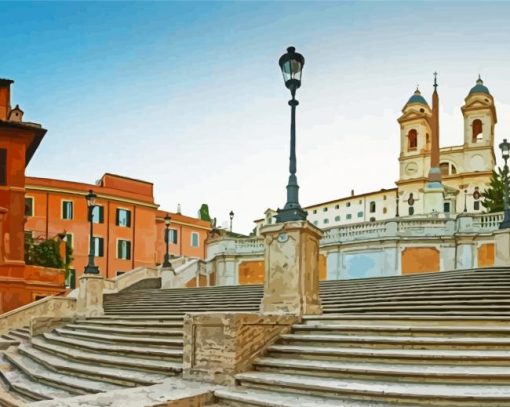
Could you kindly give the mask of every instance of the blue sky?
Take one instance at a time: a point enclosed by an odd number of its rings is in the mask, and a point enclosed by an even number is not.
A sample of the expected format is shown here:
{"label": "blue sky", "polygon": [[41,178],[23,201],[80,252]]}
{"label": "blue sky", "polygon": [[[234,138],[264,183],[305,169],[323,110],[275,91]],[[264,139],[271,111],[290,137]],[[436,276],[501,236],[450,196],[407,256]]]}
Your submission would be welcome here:
{"label": "blue sky", "polygon": [[21,104],[26,120],[42,123],[49,131],[27,170],[28,175],[58,178],[92,183],[107,171],[154,182],[156,199],[163,209],[174,210],[180,202],[185,213],[193,216],[204,201],[222,225],[231,209],[236,213],[235,230],[250,232],[253,219],[260,217],[267,207],[284,206],[288,166],[289,108],[277,61],[288,45],[294,45],[306,58],[297,116],[298,154],[298,175],[301,204],[307,205],[347,195],[353,188],[357,193],[392,187],[398,176],[399,129],[395,119],[418,83],[425,97],[430,100],[432,72],[439,71],[442,125],[441,145],[462,144],[462,117],[459,109],[479,72],[496,99],[499,119],[496,142],[510,135],[510,26],[508,22],[510,3],[462,2],[134,2],[0,3],[0,77],[15,79],[12,102]]}

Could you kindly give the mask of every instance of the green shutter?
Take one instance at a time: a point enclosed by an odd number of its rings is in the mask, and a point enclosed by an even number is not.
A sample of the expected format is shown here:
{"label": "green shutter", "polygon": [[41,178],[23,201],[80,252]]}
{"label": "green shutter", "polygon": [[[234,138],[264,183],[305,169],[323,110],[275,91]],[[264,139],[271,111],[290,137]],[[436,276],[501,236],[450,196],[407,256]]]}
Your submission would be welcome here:
{"label": "green shutter", "polygon": [[126,225],[127,227],[131,227],[131,211],[126,210]]}
{"label": "green shutter", "polygon": [[116,225],[119,226],[119,219],[120,209],[117,208],[116,211]]}
{"label": "green shutter", "polygon": [[131,258],[131,243],[130,241],[126,241],[126,247],[127,255],[126,257],[129,261]]}

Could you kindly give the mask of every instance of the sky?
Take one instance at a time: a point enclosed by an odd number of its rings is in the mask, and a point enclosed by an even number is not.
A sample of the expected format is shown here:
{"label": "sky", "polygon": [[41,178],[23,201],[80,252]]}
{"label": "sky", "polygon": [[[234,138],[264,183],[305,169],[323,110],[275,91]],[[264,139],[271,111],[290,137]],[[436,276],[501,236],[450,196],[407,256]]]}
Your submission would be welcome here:
{"label": "sky", "polygon": [[282,79],[277,60],[291,44],[306,57],[301,86],[297,94],[297,163],[301,205],[305,206],[349,195],[393,187],[398,177],[399,131],[397,120],[402,108],[419,83],[424,98],[431,102],[433,71],[438,71],[441,125],[441,147],[463,143],[463,125],[460,107],[480,73],[495,99],[497,112],[496,145],[510,135],[510,2],[382,2],[273,1],[183,2],[0,2],[0,77],[13,79],[12,101],[25,111],[24,120],[41,123],[48,132],[27,169],[27,175],[93,183],[107,172],[154,182],[155,200],[163,210],[175,211],[179,203],[183,213],[194,217],[202,203],[206,203],[219,225],[227,225],[229,211],[234,210],[234,231],[248,234],[266,209],[285,206],[288,174],[290,109],[287,102],[290,97]]}

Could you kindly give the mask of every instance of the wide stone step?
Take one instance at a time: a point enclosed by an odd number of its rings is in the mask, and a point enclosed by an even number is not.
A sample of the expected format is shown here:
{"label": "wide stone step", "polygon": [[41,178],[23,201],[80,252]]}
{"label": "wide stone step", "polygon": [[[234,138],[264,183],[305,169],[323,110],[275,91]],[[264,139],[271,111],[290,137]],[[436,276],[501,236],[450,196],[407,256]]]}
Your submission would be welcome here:
{"label": "wide stone step", "polygon": [[184,313],[182,316],[178,316],[178,318],[170,321],[171,322],[160,322],[160,323],[148,321],[142,321],[138,320],[131,321],[107,319],[99,320],[94,319],[86,320],[77,320],[76,324],[87,326],[91,325],[96,326],[100,326],[130,328],[153,328],[176,329],[182,329]]}
{"label": "wide stone step", "polygon": [[[339,307],[345,309],[350,307],[357,308],[362,306],[367,309],[376,309],[380,307],[392,306],[394,305],[411,307],[418,306],[434,306],[447,307],[451,305],[456,307],[463,305],[468,306],[472,305],[476,307],[482,306],[501,307],[501,306],[509,308],[510,306],[510,298],[506,299],[454,299],[432,300],[425,296],[425,297],[412,300],[392,301],[378,301],[380,300],[369,301],[369,299],[365,298],[365,302],[356,303],[342,302]],[[324,308],[330,309],[339,306],[332,304],[325,304]]]}
{"label": "wide stone step", "polygon": [[362,401],[333,399],[329,398],[308,396],[299,394],[282,393],[278,391],[258,390],[250,388],[238,387],[232,388],[220,388],[214,392],[215,396],[222,402],[227,402],[226,406],[253,406],[276,407],[391,407],[391,405],[386,403],[377,403],[377,406],[372,402]]}
{"label": "wide stone step", "polygon": [[20,339],[29,340],[30,338],[30,333],[23,329],[17,329],[9,331],[9,336],[17,338],[18,340]]}
{"label": "wide stone step", "polygon": [[372,306],[368,305],[363,307],[357,306],[327,306],[323,307],[324,313],[352,313],[356,312],[365,313],[378,313],[391,312],[412,314],[427,313],[443,313],[452,315],[456,313],[463,315],[510,315],[510,305],[497,305],[457,303],[445,304],[440,303],[432,304],[425,302],[415,302],[411,304],[381,304]]}
{"label": "wide stone step", "polygon": [[421,365],[402,364],[394,363],[394,364],[367,362],[362,363],[327,360],[311,360],[275,358],[264,357],[256,359],[254,363],[256,370],[280,373],[297,374],[325,377],[348,378],[366,380],[393,380],[398,379],[399,382],[431,382],[444,383],[448,382],[457,383],[486,383],[510,385],[510,366],[471,366],[467,370],[465,366],[419,364]]}
{"label": "wide stone step", "polygon": [[357,335],[339,335],[333,334],[329,335],[307,334],[285,334],[280,336],[278,344],[316,346],[347,346],[370,347],[413,348],[419,347],[427,349],[431,348],[444,349],[450,348],[454,346],[460,349],[484,349],[492,347],[501,350],[510,350],[510,338],[487,338],[457,337],[431,337],[421,336],[417,337],[409,336]]}
{"label": "wide stone step", "polygon": [[127,343],[141,345],[161,346],[178,347],[182,347],[183,343],[182,338],[157,338],[142,336],[138,336],[112,335],[99,333],[85,332],[62,328],[58,328],[54,330],[61,336],[85,338],[107,343]]}
{"label": "wide stone step", "polygon": [[[422,296],[429,301],[458,300],[486,301],[491,300],[506,300],[510,299],[510,290],[502,294],[488,293],[468,293],[464,294],[454,293],[420,293],[419,295],[415,293],[408,293],[405,295],[392,295],[391,293],[387,293],[376,295],[370,295],[369,298],[375,302],[396,302],[414,300],[419,296]],[[340,298],[324,296],[321,300],[322,304],[348,304],[365,303],[367,299],[366,297],[354,296],[346,298]]]}
{"label": "wide stone step", "polygon": [[464,406],[506,406],[510,397],[510,386],[505,385],[451,384],[406,383],[378,381],[368,381],[330,378],[260,372],[250,372],[236,375],[236,379],[244,386],[298,393],[305,393],[320,396],[344,398],[347,396],[360,399],[382,401],[397,403],[401,402],[414,403],[422,405],[447,406],[451,407]]}
{"label": "wide stone step", "polygon": [[21,397],[22,400],[36,401],[70,397],[79,393],[72,392],[46,385],[36,380],[32,380],[31,378],[15,367],[4,360],[2,355],[2,358],[0,372],[9,389]]}
{"label": "wide stone step", "polygon": [[183,353],[182,348],[170,348],[170,349],[162,347],[158,348],[154,347],[150,347],[144,344],[137,346],[134,344],[125,345],[113,344],[108,344],[101,342],[97,342],[86,339],[71,338],[58,335],[54,333],[44,333],[43,336],[47,341],[86,350],[88,352],[98,352],[102,354],[106,353],[116,355],[123,355],[135,357],[160,359],[181,362]]}
{"label": "wide stone step", "polygon": [[489,350],[483,349],[477,350],[467,349],[408,349],[339,347],[286,345],[273,345],[268,348],[267,357],[282,358],[347,361],[374,361],[388,363],[404,363],[419,364],[423,363],[440,364],[456,364],[467,367],[473,365],[510,366],[510,352],[503,350]]}
{"label": "wide stone step", "polygon": [[399,335],[420,336],[424,335],[431,336],[449,336],[456,335],[476,337],[510,337],[510,325],[504,326],[483,326],[479,327],[475,326],[443,326],[423,325],[419,326],[409,325],[380,325],[370,324],[366,325],[358,324],[343,324],[315,323],[307,322],[307,323],[293,325],[294,333],[299,333],[306,334],[310,333],[315,334],[334,334],[361,335],[365,334],[374,335]]}
{"label": "wide stone step", "polygon": [[182,364],[164,360],[159,360],[138,358],[131,356],[125,356],[111,355],[102,353],[100,354],[81,350],[52,343],[40,338],[32,338],[32,346],[37,349],[62,357],[68,360],[73,361],[91,364],[95,366],[112,366],[152,372],[156,372],[167,375],[174,375],[182,372]]}
{"label": "wide stone step", "polygon": [[110,307],[113,306],[130,306],[134,304],[148,306],[158,306],[163,304],[169,306],[181,306],[185,304],[189,306],[202,307],[215,306],[217,307],[235,304],[239,306],[252,306],[259,305],[262,299],[261,297],[255,300],[246,300],[226,298],[221,300],[213,301],[196,301],[182,298],[179,300],[168,301],[167,299],[157,299],[135,300],[126,299],[121,301],[119,300],[104,302],[104,306]]}
{"label": "wide stone step", "polygon": [[183,332],[181,323],[181,329],[156,327],[138,327],[134,328],[126,327],[116,327],[104,326],[93,324],[67,324],[64,328],[84,331],[101,332],[114,334],[129,335],[135,336],[140,335],[156,336],[175,337],[182,337]]}
{"label": "wide stone step", "polygon": [[37,381],[44,384],[78,394],[96,393],[124,388],[124,386],[120,386],[115,384],[73,376],[73,375],[57,373],[48,369],[42,365],[37,363],[27,356],[14,352],[9,351],[5,353],[5,358],[23,373],[29,376],[31,380]]}
{"label": "wide stone step", "polygon": [[36,362],[57,373],[68,374],[83,378],[100,380],[123,386],[128,386],[151,385],[162,381],[166,376],[158,373],[140,372],[134,370],[113,368],[70,361],[39,350],[34,348],[21,345],[18,349],[19,353],[29,357]]}
{"label": "wide stone step", "polygon": [[117,323],[148,323],[152,324],[167,323],[169,324],[173,322],[181,321],[182,322],[184,314],[172,315],[163,314],[159,315],[157,314],[149,316],[116,315],[114,314],[106,314],[99,317],[88,318],[84,320],[80,319],[79,321],[88,321],[96,323],[96,322],[103,321],[114,324]]}

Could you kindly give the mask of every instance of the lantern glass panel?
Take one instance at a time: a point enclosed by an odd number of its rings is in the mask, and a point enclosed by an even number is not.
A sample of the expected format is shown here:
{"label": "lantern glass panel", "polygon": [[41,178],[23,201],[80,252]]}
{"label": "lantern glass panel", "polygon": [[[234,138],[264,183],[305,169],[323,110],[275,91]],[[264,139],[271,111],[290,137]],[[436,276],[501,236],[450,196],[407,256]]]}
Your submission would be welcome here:
{"label": "lantern glass panel", "polygon": [[294,79],[300,81],[301,81],[302,67],[302,65],[298,60],[294,59],[289,59],[289,60],[285,62],[282,66],[282,70],[284,81],[286,82],[289,80]]}

